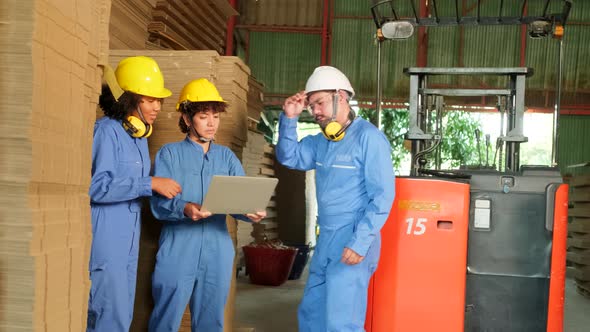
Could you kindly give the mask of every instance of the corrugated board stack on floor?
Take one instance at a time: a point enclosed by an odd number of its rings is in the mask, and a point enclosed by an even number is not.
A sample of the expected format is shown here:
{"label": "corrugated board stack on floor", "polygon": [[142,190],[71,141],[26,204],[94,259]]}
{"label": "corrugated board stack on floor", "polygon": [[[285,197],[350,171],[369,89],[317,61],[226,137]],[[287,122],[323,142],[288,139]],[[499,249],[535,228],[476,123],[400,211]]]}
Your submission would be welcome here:
{"label": "corrugated board stack on floor", "polygon": [[147,28],[148,24],[152,19],[152,13],[155,4],[155,0],[112,0],[111,15],[109,30],[110,32],[110,49],[145,49],[148,36]]}
{"label": "corrugated board stack on floor", "polygon": [[569,227],[571,237],[568,243],[569,249],[567,257],[573,266],[572,275],[575,279],[578,291],[585,296],[590,297],[590,175],[576,175],[571,180],[570,184],[572,188],[572,196],[570,200],[573,204],[573,208],[569,210],[569,216],[573,219]]}
{"label": "corrugated board stack on floor", "polygon": [[[180,115],[175,109],[179,94],[183,86],[191,80],[203,77],[208,79],[217,86],[221,95],[229,104],[227,112],[221,115],[221,123],[216,142],[230,147],[240,159],[247,137],[247,114],[246,100],[247,100],[249,68],[237,57],[226,57],[220,56],[214,51],[140,51],[118,50],[111,52],[110,62],[114,69],[119,61],[128,56],[143,55],[150,56],[157,61],[164,76],[166,87],[172,91],[173,95],[165,100],[161,111],[154,125],[154,131],[149,140],[150,155],[153,159],[161,146],[167,143],[174,142],[184,139],[185,135],[181,133],[178,124]],[[151,276],[154,266],[160,224],[148,213],[143,214],[142,221],[143,229],[142,233],[140,251],[140,265],[138,269],[138,281],[135,312],[131,331],[142,331],[146,329],[149,316],[152,307],[151,296]],[[231,330],[231,312],[234,300],[228,299],[226,314],[230,323],[225,324]],[[190,328],[190,321],[183,319],[183,326]],[[235,231],[232,235],[235,242]],[[227,224],[230,229],[233,225]]]}
{"label": "corrugated board stack on floor", "polygon": [[149,33],[149,42],[164,48],[178,50],[214,50],[222,54],[224,53],[227,21],[231,16],[239,14],[231,6],[227,0],[199,0],[195,1],[183,0],[167,0],[165,1],[157,1],[152,20],[147,26]]}
{"label": "corrugated board stack on floor", "polygon": [[[248,129],[248,141],[243,153],[242,164],[247,176],[256,176],[269,177],[274,176],[274,172],[271,172],[274,164],[274,160],[271,156],[266,154],[265,151],[272,151],[269,143],[267,143],[262,134],[262,133]],[[259,242],[264,240],[265,235],[270,239],[274,239],[274,230],[270,228],[276,225],[276,206],[273,196],[267,208],[268,217],[259,224],[238,223],[237,232],[238,261],[236,266],[240,269],[245,266],[243,251],[240,249],[244,246],[256,240],[253,235],[256,234]]]}
{"label": "corrugated board stack on floor", "polygon": [[[255,156],[258,157],[258,162],[254,165],[249,164],[246,166],[248,170],[246,172],[253,176],[275,177],[274,166],[275,160],[274,153],[274,147],[267,143],[264,139],[261,134],[257,134],[256,137],[257,144],[252,144],[256,152]],[[260,243],[265,241],[276,240],[279,238],[278,233],[278,224],[276,206],[276,192],[272,196],[266,211],[268,216],[260,222],[252,225],[253,227],[251,234],[255,243]],[[263,140],[265,142],[262,146],[262,153],[261,155],[259,147],[262,143]]]}
{"label": "corrugated board stack on floor", "polygon": [[248,139],[247,132],[247,111],[248,89],[248,80],[250,73],[250,69],[244,64],[240,58],[232,56],[222,56],[217,67],[218,71],[217,81],[215,83],[221,95],[229,105],[227,113],[222,115],[218,132],[216,136],[216,142],[229,147],[236,155],[242,161],[242,151]]}
{"label": "corrugated board stack on floor", "polygon": [[250,128],[256,131],[256,126],[261,118],[261,114],[264,110],[264,89],[263,85],[252,76],[250,76],[248,84],[249,85],[248,100],[248,118],[254,121],[249,121],[249,128]]}
{"label": "corrugated board stack on floor", "polygon": [[108,14],[111,1],[15,1],[3,2],[0,14],[0,48],[3,72],[0,78],[0,87],[5,98],[0,107],[0,190],[3,194],[0,203],[0,331],[83,331],[86,327],[87,304],[90,285],[88,277],[88,262],[90,250],[90,214],[88,192],[90,181],[92,135],[96,104],[100,90],[101,71],[97,65],[108,51]]}

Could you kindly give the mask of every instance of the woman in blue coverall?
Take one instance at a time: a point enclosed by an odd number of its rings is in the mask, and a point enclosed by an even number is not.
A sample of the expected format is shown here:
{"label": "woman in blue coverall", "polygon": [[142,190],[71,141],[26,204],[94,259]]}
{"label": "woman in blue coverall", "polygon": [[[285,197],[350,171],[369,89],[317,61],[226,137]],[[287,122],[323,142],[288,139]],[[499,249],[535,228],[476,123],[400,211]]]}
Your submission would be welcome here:
{"label": "woman in blue coverall", "polygon": [[[279,122],[279,139],[276,151],[279,162],[290,168],[302,170],[316,169],[316,188],[320,233],[310,267],[309,276],[298,314],[299,332],[364,332],[368,286],[370,278],[377,267],[380,251],[380,231],[388,216],[394,200],[394,173],[389,142],[383,134],[372,124],[355,116],[349,105],[349,99],[353,97],[354,91],[347,77],[335,67],[323,66],[317,68],[308,79],[305,90],[286,99]],[[306,107],[323,130],[319,135],[305,137],[298,143],[296,131],[298,116]]]}
{"label": "woman in blue coverall", "polygon": [[[244,176],[244,170],[234,153],[228,148],[214,143],[213,139],[219,127],[220,113],[225,111],[227,106],[214,85],[206,79],[196,79],[183,87],[176,109],[182,113],[179,122],[180,130],[188,136],[182,141],[164,145],[157,154],[154,167],[156,176],[172,177],[182,185],[183,192],[171,200],[156,195],[151,198],[151,206],[154,216],[163,222],[152,285],[152,292],[155,304],[149,323],[149,332],[178,331],[187,302],[190,306],[192,331],[223,332],[224,310],[232,275],[235,250],[226,226],[226,216],[201,210],[201,205],[213,175]],[[235,217],[239,219],[257,222],[267,216],[265,211]]]}
{"label": "woman in blue coverall", "polygon": [[151,58],[139,56],[122,59],[115,71],[116,82],[109,82],[109,86],[104,86],[98,103],[106,116],[95,122],[92,156],[92,176],[89,194],[91,203],[92,225],[92,241],[89,270],[92,284],[89,297],[87,331],[128,332],[133,316],[141,219],[140,220],[141,197],[151,196],[153,190],[168,199],[177,195],[182,188],[172,179],[150,176],[150,159],[147,142],[147,137],[152,133],[152,126],[161,108],[162,99],[171,95],[170,91],[164,87],[164,80],[157,63]]}

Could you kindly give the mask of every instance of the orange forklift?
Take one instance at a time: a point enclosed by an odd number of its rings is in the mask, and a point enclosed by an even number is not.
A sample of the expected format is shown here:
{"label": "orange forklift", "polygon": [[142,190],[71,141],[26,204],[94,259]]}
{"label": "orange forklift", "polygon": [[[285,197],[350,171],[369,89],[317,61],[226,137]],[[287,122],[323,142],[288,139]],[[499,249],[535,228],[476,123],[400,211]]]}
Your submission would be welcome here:
{"label": "orange forklift", "polygon": [[[410,77],[408,140],[412,142],[412,170],[410,176],[396,178],[396,197],[390,216],[382,230],[381,256],[378,268],[371,280],[365,328],[367,332],[420,331],[563,331],[563,322],[566,258],[568,186],[563,183],[557,167],[520,166],[520,144],[527,141],[523,129],[526,78],[534,74],[531,68],[512,68],[407,68],[403,71]],[[506,120],[498,140],[498,147],[505,147],[505,156],[500,152],[498,167],[464,167],[458,170],[428,169],[429,157],[436,154],[444,134],[441,123],[445,97],[469,97],[488,96],[498,99],[498,110]],[[407,33],[420,24],[434,26],[446,20],[438,17],[401,19],[396,15],[385,18],[376,8],[384,5],[395,13],[393,1],[382,1],[373,6],[372,13],[381,35],[388,39],[407,38]],[[495,89],[440,89],[429,85],[429,78],[441,75],[498,75],[506,77],[507,87]],[[540,17],[529,18],[523,15],[514,21],[540,28],[531,30],[536,34],[553,33],[565,24],[572,2],[565,0],[562,14],[543,15],[550,18],[550,27],[538,22]],[[561,75],[560,69],[556,107],[558,116]],[[376,103],[380,107],[380,92]]]}

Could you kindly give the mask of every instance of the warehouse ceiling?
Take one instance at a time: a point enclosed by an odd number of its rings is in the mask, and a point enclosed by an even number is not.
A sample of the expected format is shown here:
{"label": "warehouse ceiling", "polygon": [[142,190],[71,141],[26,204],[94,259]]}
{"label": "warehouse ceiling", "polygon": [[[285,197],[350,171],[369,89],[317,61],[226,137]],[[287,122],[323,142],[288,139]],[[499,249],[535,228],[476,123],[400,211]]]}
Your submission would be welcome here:
{"label": "warehouse ceiling", "polygon": [[[450,15],[444,15],[438,11],[439,5],[444,3],[447,7],[453,5],[453,1],[437,0],[430,0],[430,11],[420,10],[424,7],[411,0],[386,0],[384,1],[373,1],[371,8],[371,13],[377,28],[381,28],[386,22],[401,21],[408,22],[415,26],[422,27],[432,27],[462,25],[514,25],[531,24],[535,22],[546,22],[552,25],[565,25],[572,6],[572,0],[553,0],[554,3],[560,3],[561,8],[557,12],[550,11],[551,0],[541,0],[545,3],[535,12],[528,10],[529,0],[515,1],[520,7],[520,12],[506,10],[517,7],[507,5],[503,0],[498,1],[497,11],[482,15],[482,6],[491,1],[479,0],[473,4],[471,10],[459,10],[466,1],[454,0],[454,13]],[[412,11],[407,15],[402,10],[408,2]],[[536,32],[532,28],[530,32]]]}
{"label": "warehouse ceiling", "polygon": [[[303,88],[307,78],[316,66],[327,64],[336,66],[348,75],[356,90],[359,103],[370,108],[374,103],[377,87],[377,25],[397,19],[412,22],[416,31],[411,37],[402,41],[388,41],[384,43],[382,56],[383,100],[391,107],[404,107],[408,99],[409,78],[402,72],[409,67],[530,67],[535,73],[527,82],[527,106],[535,111],[549,112],[554,108],[559,46],[559,39],[552,38],[555,28],[566,22],[563,40],[563,79],[562,110],[568,114],[590,113],[590,73],[585,60],[590,54],[590,2],[558,0],[459,0],[404,0],[382,1],[356,0],[294,0],[290,1],[244,0],[238,2],[240,14],[237,27],[239,55],[246,59],[253,73],[265,86],[265,104],[278,112],[285,97]],[[504,85],[502,78],[492,77],[449,78],[441,77],[432,82],[446,88],[485,87],[491,88]],[[477,106],[493,105],[496,101],[489,98],[473,98],[457,102]]]}

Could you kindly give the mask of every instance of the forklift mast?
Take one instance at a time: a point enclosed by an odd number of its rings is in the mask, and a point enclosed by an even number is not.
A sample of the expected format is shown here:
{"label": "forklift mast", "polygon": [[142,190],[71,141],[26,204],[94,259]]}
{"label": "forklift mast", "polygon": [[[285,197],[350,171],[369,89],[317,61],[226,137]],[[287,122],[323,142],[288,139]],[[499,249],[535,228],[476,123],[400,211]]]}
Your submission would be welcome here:
{"label": "forklift mast", "polygon": [[[412,156],[411,175],[420,175],[426,164],[425,155],[431,152],[436,153],[436,149],[439,145],[443,134],[440,125],[444,111],[444,103],[441,99],[448,96],[457,97],[474,97],[479,96],[496,97],[498,101],[498,110],[502,116],[507,115],[507,129],[504,135],[503,128],[499,139],[506,147],[504,171],[518,171],[520,164],[520,144],[529,140],[523,134],[523,121],[525,109],[525,79],[533,75],[533,70],[529,68],[414,68],[405,68],[403,72],[410,76],[409,115],[409,130],[406,138],[412,141]],[[475,75],[480,76],[491,75],[508,77],[507,86],[501,89],[478,88],[470,89],[449,89],[431,88],[428,83],[428,78],[442,75]],[[428,122],[436,117],[436,132],[430,132]]]}

